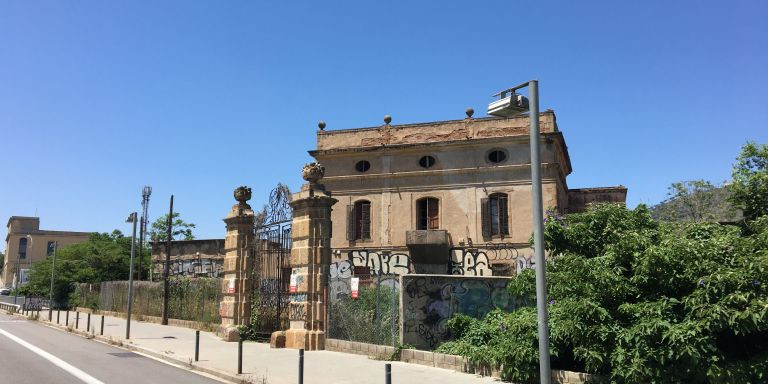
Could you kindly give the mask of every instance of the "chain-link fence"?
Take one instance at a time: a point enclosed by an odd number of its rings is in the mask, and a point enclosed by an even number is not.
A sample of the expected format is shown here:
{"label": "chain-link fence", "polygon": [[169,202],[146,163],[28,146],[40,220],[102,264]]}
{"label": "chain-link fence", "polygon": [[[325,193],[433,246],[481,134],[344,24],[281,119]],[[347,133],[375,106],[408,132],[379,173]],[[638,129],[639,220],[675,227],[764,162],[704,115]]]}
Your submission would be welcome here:
{"label": "chain-link fence", "polygon": [[[219,307],[221,299],[221,278],[188,278],[180,277],[169,279],[169,300],[168,317],[173,319],[190,320],[206,323],[220,323]],[[78,284],[70,299],[73,305],[108,311],[123,312],[127,311],[128,281],[112,281],[95,284]],[[133,315],[162,316],[163,298],[163,282],[134,281],[133,286],[133,308]]]}
{"label": "chain-link fence", "polygon": [[395,346],[399,340],[399,318],[400,314],[399,301],[399,276],[394,274],[371,273],[371,269],[367,267],[352,267],[348,261],[341,261],[331,266],[332,270],[329,280],[328,325],[328,338],[383,345]]}

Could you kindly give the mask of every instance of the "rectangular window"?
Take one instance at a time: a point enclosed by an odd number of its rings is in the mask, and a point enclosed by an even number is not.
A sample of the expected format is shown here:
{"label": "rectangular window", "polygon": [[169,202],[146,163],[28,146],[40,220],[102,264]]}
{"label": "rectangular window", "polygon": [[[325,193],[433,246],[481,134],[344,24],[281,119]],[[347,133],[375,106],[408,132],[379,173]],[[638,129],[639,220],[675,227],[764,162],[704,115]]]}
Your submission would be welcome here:
{"label": "rectangular window", "polygon": [[499,237],[503,238],[509,235],[508,200],[506,194],[497,193],[481,200],[482,232],[484,238]]}
{"label": "rectangular window", "polygon": [[26,259],[27,245],[27,239],[28,238],[24,237],[19,239],[19,248],[18,252],[19,256],[19,259]]}
{"label": "rectangular window", "polygon": [[418,215],[417,222],[417,229],[422,230],[428,230],[439,229],[439,200],[435,198],[426,198],[418,201],[417,204],[417,211]]}

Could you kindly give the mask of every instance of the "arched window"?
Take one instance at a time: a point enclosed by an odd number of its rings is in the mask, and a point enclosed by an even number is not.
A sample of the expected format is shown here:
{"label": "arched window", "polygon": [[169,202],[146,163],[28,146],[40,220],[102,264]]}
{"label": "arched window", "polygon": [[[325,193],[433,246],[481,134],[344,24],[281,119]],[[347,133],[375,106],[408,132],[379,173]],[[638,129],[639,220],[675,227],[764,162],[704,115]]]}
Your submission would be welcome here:
{"label": "arched window", "polygon": [[361,200],[356,202],[348,208],[348,240],[371,240],[371,205],[370,201],[365,200]]}
{"label": "arched window", "polygon": [[439,201],[437,198],[427,197],[429,198],[424,198],[417,201],[417,229],[422,230],[428,230],[439,229]]}
{"label": "arched window", "polygon": [[18,248],[19,259],[24,259],[26,258],[27,248],[27,237],[23,237],[19,239],[19,250]]}
{"label": "arched window", "polygon": [[509,236],[508,199],[507,195],[502,193],[495,193],[486,198],[482,199],[482,231],[485,238]]}

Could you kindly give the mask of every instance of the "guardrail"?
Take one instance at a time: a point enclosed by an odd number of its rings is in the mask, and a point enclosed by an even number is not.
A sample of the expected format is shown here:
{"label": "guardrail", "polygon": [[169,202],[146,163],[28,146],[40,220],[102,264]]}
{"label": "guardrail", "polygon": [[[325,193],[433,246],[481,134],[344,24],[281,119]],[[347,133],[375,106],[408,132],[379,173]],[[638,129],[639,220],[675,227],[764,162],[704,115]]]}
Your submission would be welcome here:
{"label": "guardrail", "polygon": [[6,311],[10,313],[15,313],[20,311],[21,306],[16,304],[12,304],[3,302],[0,302],[0,309],[6,310]]}

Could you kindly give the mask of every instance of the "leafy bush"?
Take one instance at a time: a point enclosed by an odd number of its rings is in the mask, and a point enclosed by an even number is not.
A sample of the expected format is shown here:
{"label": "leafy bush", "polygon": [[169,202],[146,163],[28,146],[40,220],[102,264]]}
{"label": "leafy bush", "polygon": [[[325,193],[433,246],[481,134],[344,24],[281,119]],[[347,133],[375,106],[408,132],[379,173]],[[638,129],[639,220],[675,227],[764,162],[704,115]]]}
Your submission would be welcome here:
{"label": "leafy bush", "polygon": [[[620,205],[595,205],[587,212],[560,218],[549,216],[546,225],[546,236],[551,258],[547,265],[550,338],[553,368],[608,375],[616,383],[761,383],[768,379],[768,216],[759,217],[745,228],[707,223],[656,223],[643,205],[631,211]],[[457,317],[450,320],[449,326],[458,339],[439,346],[439,351],[463,355],[475,363],[500,369],[503,378],[519,382],[534,382],[538,374],[538,347],[535,308],[524,308],[512,313],[494,312],[479,320]],[[526,297],[535,303],[535,278],[532,270],[526,270],[511,281],[508,287],[511,294]]]}

